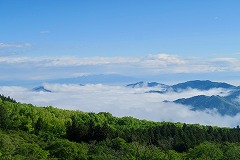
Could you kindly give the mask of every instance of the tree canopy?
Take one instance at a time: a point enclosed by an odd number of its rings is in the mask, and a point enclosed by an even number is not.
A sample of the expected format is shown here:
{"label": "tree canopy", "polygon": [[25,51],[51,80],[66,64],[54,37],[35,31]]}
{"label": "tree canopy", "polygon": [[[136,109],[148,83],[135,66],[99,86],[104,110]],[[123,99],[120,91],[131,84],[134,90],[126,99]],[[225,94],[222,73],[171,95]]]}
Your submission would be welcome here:
{"label": "tree canopy", "polygon": [[132,117],[127,117],[117,118],[106,112],[94,113],[89,113],[78,111],[62,110],[51,106],[45,107],[37,107],[30,104],[25,104],[19,103],[9,97],[5,97],[1,94],[0,99],[0,159],[94,159],[151,159],[174,159],[178,160],[185,159],[240,159],[240,131],[239,127],[233,128],[223,128],[211,126],[205,126],[197,124],[188,124],[165,122],[156,122],[144,120],[140,120]]}

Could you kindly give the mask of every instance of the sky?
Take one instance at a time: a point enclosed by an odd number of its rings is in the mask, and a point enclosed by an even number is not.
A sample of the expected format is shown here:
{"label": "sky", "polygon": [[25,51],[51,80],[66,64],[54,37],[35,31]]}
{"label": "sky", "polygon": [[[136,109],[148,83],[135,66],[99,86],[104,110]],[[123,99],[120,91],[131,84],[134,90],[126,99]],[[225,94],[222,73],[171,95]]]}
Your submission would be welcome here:
{"label": "sky", "polygon": [[227,81],[236,84],[240,84],[238,80],[240,55],[240,23],[239,10],[240,2],[236,0],[203,0],[199,1],[185,0],[126,0],[118,1],[104,0],[100,1],[96,0],[74,0],[70,1],[62,0],[57,1],[45,0],[12,0],[10,1],[0,1],[0,17],[1,21],[0,30],[0,72],[2,81],[15,80],[41,80],[72,77],[95,74],[111,74],[128,75],[156,80],[164,80],[169,82],[173,79],[180,81],[190,79],[212,79],[218,81]]}
{"label": "sky", "polygon": [[228,0],[203,0],[199,1],[183,0],[149,0],[116,1],[106,0],[101,1],[95,0],[72,0],[71,2],[64,0],[55,1],[45,0],[32,1],[28,0],[13,0],[9,1],[0,1],[0,8],[1,28],[0,32],[1,38],[1,48],[9,48],[1,54],[23,54],[29,56],[44,56],[42,55],[59,56],[71,55],[80,57],[97,56],[134,56],[163,53],[187,56],[194,56],[215,57],[220,54],[224,55],[229,54],[239,53],[238,41],[240,41],[239,30],[240,25],[239,8],[240,2],[237,0],[226,1]]}

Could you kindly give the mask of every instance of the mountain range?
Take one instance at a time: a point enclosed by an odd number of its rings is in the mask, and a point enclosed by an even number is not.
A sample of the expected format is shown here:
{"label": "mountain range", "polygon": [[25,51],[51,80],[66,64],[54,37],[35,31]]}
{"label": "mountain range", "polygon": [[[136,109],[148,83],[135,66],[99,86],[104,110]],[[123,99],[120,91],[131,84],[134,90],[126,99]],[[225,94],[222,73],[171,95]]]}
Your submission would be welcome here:
{"label": "mountain range", "polygon": [[199,95],[189,98],[182,98],[174,101],[172,102],[177,103],[190,106],[192,107],[191,109],[195,111],[198,110],[204,111],[205,110],[215,110],[222,115],[227,115],[234,116],[238,113],[240,112],[240,103],[237,103],[231,100],[232,99],[227,99],[226,97],[222,97],[218,95],[217,96],[213,95],[211,96]]}
{"label": "mountain range", "polygon": [[132,82],[137,80],[137,79],[133,77],[120,75],[116,74],[97,74],[95,75],[85,75],[77,77],[69,78],[56,79],[45,81],[48,83],[54,83],[67,84],[71,83],[72,84],[99,84],[97,83],[106,84],[122,84]]}
{"label": "mountain range", "polygon": [[136,83],[126,85],[126,87],[135,88],[151,87],[155,87],[165,89],[169,88],[169,86],[161,83],[153,82],[145,82],[141,81]]}
{"label": "mountain range", "polygon": [[0,86],[14,86],[29,87],[38,86],[44,83],[49,83],[68,84],[100,84],[98,83],[112,85],[117,85],[121,84],[121,85],[133,82],[139,81],[140,79],[134,77],[116,74],[92,74],[90,75],[84,75],[76,77],[66,78],[45,79],[43,80],[0,80]]}
{"label": "mountain range", "polygon": [[[227,115],[234,116],[240,112],[240,100],[238,99],[240,96],[240,87],[236,86],[226,83],[218,82],[214,82],[207,80],[202,81],[200,80],[195,80],[193,81],[188,81],[183,83],[179,83],[171,86],[155,82],[140,82],[132,84],[128,84],[127,87],[137,88],[144,87],[148,87],[151,89],[146,93],[154,93],[163,94],[169,92],[181,92],[185,91],[189,89],[194,89],[202,91],[207,91],[213,89],[219,88],[224,89],[229,91],[229,94],[226,96],[214,95],[210,96],[202,95],[195,96],[188,98],[180,98],[173,101],[174,103],[186,105],[191,107],[191,110],[198,111],[216,111],[220,114],[223,115]],[[170,102],[168,101],[163,101],[166,102]]]}

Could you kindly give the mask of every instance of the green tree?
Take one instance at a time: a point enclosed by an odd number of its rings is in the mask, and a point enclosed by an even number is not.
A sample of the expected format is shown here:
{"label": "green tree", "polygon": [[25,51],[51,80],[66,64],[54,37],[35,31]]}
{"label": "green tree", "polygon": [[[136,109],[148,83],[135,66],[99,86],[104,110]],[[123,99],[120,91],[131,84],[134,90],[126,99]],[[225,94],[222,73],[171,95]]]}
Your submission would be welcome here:
{"label": "green tree", "polygon": [[87,156],[88,150],[88,146],[85,144],[78,143],[67,141],[69,140],[60,139],[55,141],[54,141],[50,143],[49,147],[47,148],[49,151],[52,157],[55,157],[61,160],[66,160],[66,159],[70,160],[74,160],[78,159],[79,160],[83,160],[87,159],[88,155]]}
{"label": "green tree", "polygon": [[204,142],[197,146],[192,149],[189,150],[188,155],[190,159],[208,160],[218,160],[222,158],[223,157],[223,153],[221,149],[220,150],[219,145],[207,142]]}
{"label": "green tree", "polygon": [[224,155],[223,160],[239,160],[240,158],[240,148],[239,144],[226,143],[223,147],[223,149]]}

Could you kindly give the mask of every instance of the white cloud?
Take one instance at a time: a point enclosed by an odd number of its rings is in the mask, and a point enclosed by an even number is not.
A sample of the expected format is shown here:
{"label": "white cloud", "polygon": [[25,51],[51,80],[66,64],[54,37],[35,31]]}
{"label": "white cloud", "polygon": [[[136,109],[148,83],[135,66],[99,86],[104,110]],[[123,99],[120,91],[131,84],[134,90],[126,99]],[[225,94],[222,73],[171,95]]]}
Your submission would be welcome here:
{"label": "white cloud", "polygon": [[49,58],[50,62],[45,64],[48,66],[74,66],[91,65],[103,65],[114,64],[129,63],[133,63],[137,61],[137,60],[133,58],[117,57],[90,57],[85,58],[69,57],[58,57],[54,58]]}
{"label": "white cloud", "polygon": [[211,95],[220,94],[227,95],[229,91],[221,89],[214,89],[207,91],[192,90],[190,89],[180,93],[175,93],[157,94],[145,93],[146,89],[136,88],[137,89],[120,86],[109,86],[100,84],[83,86],[70,84],[69,85],[63,84],[44,84],[45,88],[53,91],[52,93],[42,92],[33,92],[29,89],[20,87],[0,87],[0,91],[2,94],[9,95],[18,101],[26,103],[30,103],[41,106],[46,106],[50,105],[65,109],[81,110],[88,112],[100,112],[102,111],[109,112],[116,116],[133,116],[137,118],[158,121],[170,121],[174,122],[197,123],[208,125],[229,126],[233,127],[240,123],[240,114],[233,117],[227,116],[222,116],[214,112],[214,111],[210,114],[206,112],[192,111],[189,107],[172,103],[164,103],[163,100],[169,100],[171,101],[180,98],[185,98],[200,94]]}
{"label": "white cloud", "polygon": [[0,57],[0,63],[16,64],[22,63],[26,63],[27,61],[27,63],[36,61],[35,62],[37,61],[33,59],[35,58],[30,59],[32,58],[26,57],[13,57],[15,58],[9,57]]}
{"label": "white cloud", "polygon": [[0,62],[4,63],[28,63],[37,62],[40,64],[39,65],[52,67],[61,66],[74,66],[93,65],[104,65],[119,64],[126,65],[126,64],[135,66],[150,67],[158,67],[163,66],[165,67],[172,64],[179,65],[183,64],[186,62],[177,56],[164,54],[158,54],[156,55],[149,55],[143,58],[141,57],[81,57],[83,58],[76,57],[66,56],[58,57],[0,57]]}
{"label": "white cloud", "polygon": [[167,66],[172,64],[177,65],[181,65],[186,63],[186,61],[182,59],[178,56],[176,55],[162,54],[158,54],[152,55],[153,54],[146,56],[143,60],[142,58],[142,62],[144,66],[154,67],[163,66]]}
{"label": "white cloud", "polygon": [[240,62],[240,59],[234,58],[216,58],[211,61],[216,62],[226,62],[235,64]]}
{"label": "white cloud", "polygon": [[0,92],[3,92],[8,94],[9,93],[10,94],[14,92],[18,93],[30,91],[26,88],[17,86],[1,86],[0,88]]}
{"label": "white cloud", "polygon": [[[60,72],[64,73],[68,73],[69,75],[65,74],[61,77],[71,77],[74,75],[78,75],[78,73],[99,74],[107,74],[112,73],[125,75],[140,76],[146,76],[167,74],[184,73],[211,73],[240,72],[240,60],[236,58],[223,58],[207,59],[209,60],[194,57],[194,58],[185,57],[181,57],[177,55],[163,54],[158,54],[154,55],[149,55],[142,57],[81,57],[67,56],[55,57],[51,56],[39,57],[18,57],[0,56],[0,65],[5,67],[9,67],[9,70],[13,70],[16,68],[21,68],[20,72],[27,77],[39,77],[39,75],[55,75],[58,73],[57,77],[61,76]],[[35,75],[31,74],[28,75],[29,71],[29,67],[35,70]],[[9,75],[9,79],[11,79],[13,74]],[[44,73],[40,73],[40,71],[44,71]],[[42,77],[43,79],[48,77]]]}
{"label": "white cloud", "polygon": [[24,63],[28,63],[30,64],[34,62],[36,64],[34,65],[49,67],[55,67],[72,66],[76,66],[95,65],[106,65],[111,64],[134,63],[138,60],[133,58],[115,57],[90,57],[82,58],[67,56],[63,56],[61,57],[0,57],[0,63],[17,63],[15,64]]}
{"label": "white cloud", "polygon": [[220,66],[218,67],[223,69],[222,70],[226,72],[231,71],[240,71],[240,59],[236,58],[216,58],[210,61],[215,64],[216,66]]}
{"label": "white cloud", "polygon": [[230,92],[230,90],[228,90],[221,88],[215,88],[213,89],[200,91],[200,90],[188,88],[188,89],[182,91],[178,93],[179,92],[172,92],[170,91],[163,94],[162,95],[161,97],[165,100],[173,101],[180,98],[189,98],[195,96],[201,95],[212,96],[212,95],[227,96]]}
{"label": "white cloud", "polygon": [[0,49],[5,48],[22,48],[29,47],[32,45],[29,43],[0,43]]}

